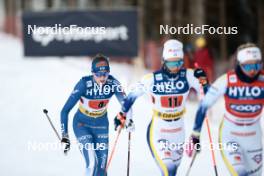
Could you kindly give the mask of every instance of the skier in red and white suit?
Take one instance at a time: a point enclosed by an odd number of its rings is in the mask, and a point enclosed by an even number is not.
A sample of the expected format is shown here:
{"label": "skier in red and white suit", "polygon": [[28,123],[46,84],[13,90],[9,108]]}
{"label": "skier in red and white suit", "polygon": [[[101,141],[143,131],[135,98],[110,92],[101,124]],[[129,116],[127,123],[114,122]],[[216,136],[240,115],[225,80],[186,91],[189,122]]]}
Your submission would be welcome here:
{"label": "skier in red and white suit", "polygon": [[224,117],[221,123],[219,131],[219,140],[222,157],[226,165],[232,176],[261,176],[262,170],[262,137],[260,120],[264,101],[264,73],[262,69],[263,64],[260,49],[253,44],[248,43],[240,46],[237,51],[237,64],[235,70],[227,72],[215,81],[209,89],[202,102],[197,112],[194,128],[194,132],[191,139],[194,143],[199,143],[199,135],[203,121],[205,117],[207,109],[213,105],[219,97],[224,96],[225,102],[225,108]]}

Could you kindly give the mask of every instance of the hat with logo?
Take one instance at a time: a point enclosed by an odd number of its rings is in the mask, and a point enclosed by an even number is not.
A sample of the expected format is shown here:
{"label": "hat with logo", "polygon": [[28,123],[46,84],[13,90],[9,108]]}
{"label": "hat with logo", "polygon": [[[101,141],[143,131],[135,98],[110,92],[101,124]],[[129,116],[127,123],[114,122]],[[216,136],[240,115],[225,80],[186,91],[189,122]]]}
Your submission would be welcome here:
{"label": "hat with logo", "polygon": [[175,57],[179,58],[183,58],[184,57],[183,50],[183,44],[179,41],[175,39],[171,39],[169,40],[164,43],[163,54],[163,56],[162,54],[164,60],[166,60],[170,58],[175,58]]}
{"label": "hat with logo", "polygon": [[247,47],[249,48],[245,48],[239,51],[238,50],[237,57],[237,61],[241,64],[242,64],[248,61],[260,61],[262,60],[261,53],[260,49],[257,47]]}
{"label": "hat with logo", "polygon": [[91,69],[93,73],[98,72],[110,72],[110,70],[109,61],[107,57],[101,54],[97,54],[93,59],[92,62],[92,67]]}

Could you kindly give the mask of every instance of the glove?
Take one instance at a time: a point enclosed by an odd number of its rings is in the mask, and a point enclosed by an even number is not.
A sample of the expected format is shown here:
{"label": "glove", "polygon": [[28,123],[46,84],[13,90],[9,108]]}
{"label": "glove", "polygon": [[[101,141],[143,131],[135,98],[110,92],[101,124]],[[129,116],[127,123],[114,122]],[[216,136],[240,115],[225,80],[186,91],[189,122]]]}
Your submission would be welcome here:
{"label": "glove", "polygon": [[119,126],[122,128],[125,126],[126,118],[125,113],[121,112],[120,111],[114,119],[114,124],[115,128],[115,132]]}
{"label": "glove", "polygon": [[126,130],[127,132],[131,132],[135,131],[135,125],[132,119],[127,119],[126,122]]}
{"label": "glove", "polygon": [[208,79],[206,74],[204,70],[200,68],[198,68],[194,70],[194,75],[199,81],[202,86],[204,86],[208,84]]}
{"label": "glove", "polygon": [[200,152],[201,148],[200,141],[200,134],[196,132],[194,132],[190,137],[188,144],[187,142],[186,153],[188,157],[192,157],[193,156],[195,152]]}
{"label": "glove", "polygon": [[70,149],[70,141],[68,136],[66,135],[64,138],[63,136],[61,142],[64,148],[64,154],[67,154]]}

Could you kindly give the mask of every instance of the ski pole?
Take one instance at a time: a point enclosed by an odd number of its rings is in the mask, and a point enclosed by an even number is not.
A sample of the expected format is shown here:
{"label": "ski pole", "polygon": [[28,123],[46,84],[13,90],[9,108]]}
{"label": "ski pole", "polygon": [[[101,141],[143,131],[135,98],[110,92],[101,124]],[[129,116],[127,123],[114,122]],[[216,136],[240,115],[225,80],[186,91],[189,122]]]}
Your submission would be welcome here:
{"label": "ski pole", "polygon": [[[210,126],[208,118],[208,116],[206,117],[205,118],[207,131],[209,139],[210,144],[211,156],[213,161],[213,165],[215,174],[215,176],[218,176],[217,165],[216,167],[215,153],[213,147],[212,134],[211,136]],[[201,88],[201,93],[204,97],[204,92]]]}
{"label": "ski pole", "polygon": [[115,151],[118,140],[121,133],[122,128],[120,127],[118,130],[118,132],[115,140],[114,143],[112,150],[110,155],[109,160],[106,166],[105,173],[106,176],[107,172],[108,168],[111,163],[113,156],[113,155]]}
{"label": "ski pole", "polygon": [[129,132],[128,135],[128,155],[127,168],[127,176],[129,176],[130,166],[130,155],[131,141],[131,132]]}
{"label": "ski pole", "polygon": [[186,173],[186,176],[189,176],[190,171],[196,158],[198,152],[195,151],[195,152],[193,156],[190,164],[188,169]]}
{"label": "ski pole", "polygon": [[[210,144],[211,156],[213,161],[213,165],[215,174],[215,176],[218,176],[217,165],[216,167],[215,153],[213,147],[212,134],[211,136],[210,126],[208,118],[208,116],[206,117],[205,118],[207,131],[209,139]],[[201,94],[204,95],[203,89],[202,91],[201,89]]]}
{"label": "ski pole", "polygon": [[[205,117],[206,122],[206,126],[208,134],[210,144],[211,156],[213,161],[213,165],[215,174],[215,176],[218,176],[217,166],[216,165],[215,154],[214,152],[212,138],[210,128],[208,117]],[[201,95],[203,95],[204,97],[205,91],[204,93],[203,89],[201,89]],[[199,66],[197,62],[195,64],[195,68],[199,68]]]}
{"label": "ski pole", "polygon": [[52,122],[48,114],[48,110],[47,109],[43,109],[43,112],[46,116],[53,130],[56,134],[57,138],[61,141],[61,139],[58,132],[57,131]]}
{"label": "ski pole", "polygon": [[217,176],[218,176],[217,165],[216,167],[215,153],[214,152],[212,138],[210,128],[208,119],[206,116],[206,124],[209,138],[210,144],[211,155],[212,157],[213,163],[215,174]]}

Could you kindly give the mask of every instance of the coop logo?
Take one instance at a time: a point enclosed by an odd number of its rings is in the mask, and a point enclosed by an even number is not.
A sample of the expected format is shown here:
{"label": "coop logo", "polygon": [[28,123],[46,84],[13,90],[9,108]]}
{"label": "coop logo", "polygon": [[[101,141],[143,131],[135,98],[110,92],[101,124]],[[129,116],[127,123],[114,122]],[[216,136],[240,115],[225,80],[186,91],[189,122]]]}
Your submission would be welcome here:
{"label": "coop logo", "polygon": [[259,97],[261,95],[262,91],[260,87],[255,86],[253,87],[230,87],[228,93],[229,96],[236,97]]}
{"label": "coop logo", "polygon": [[259,105],[252,105],[246,104],[248,105],[244,105],[240,104],[242,105],[231,104],[230,107],[231,109],[236,111],[239,112],[247,112],[251,113],[256,112],[262,109],[262,106],[258,104]]}

